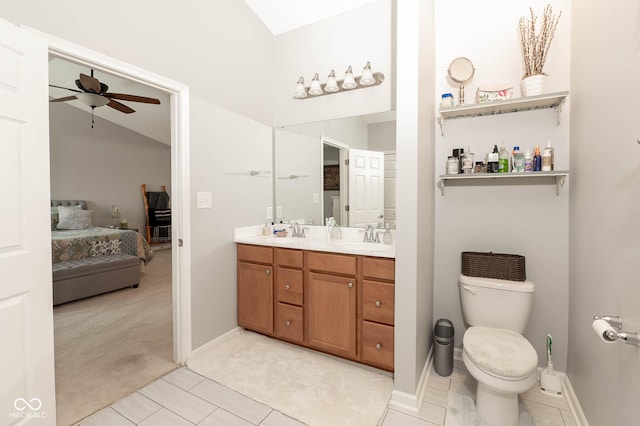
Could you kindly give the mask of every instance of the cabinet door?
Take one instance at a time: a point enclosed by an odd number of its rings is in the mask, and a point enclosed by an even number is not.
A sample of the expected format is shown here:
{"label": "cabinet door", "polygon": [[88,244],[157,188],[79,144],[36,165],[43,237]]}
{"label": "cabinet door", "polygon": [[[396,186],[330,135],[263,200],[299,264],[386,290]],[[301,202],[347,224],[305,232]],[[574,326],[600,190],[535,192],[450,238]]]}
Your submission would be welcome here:
{"label": "cabinet door", "polygon": [[352,358],[356,357],[356,282],[355,277],[342,277],[316,273],[309,273],[308,278],[309,340],[310,345],[334,354]]}
{"label": "cabinet door", "polygon": [[269,334],[273,334],[273,290],[272,267],[268,265],[260,265],[242,262],[238,262],[238,324],[248,329]]}

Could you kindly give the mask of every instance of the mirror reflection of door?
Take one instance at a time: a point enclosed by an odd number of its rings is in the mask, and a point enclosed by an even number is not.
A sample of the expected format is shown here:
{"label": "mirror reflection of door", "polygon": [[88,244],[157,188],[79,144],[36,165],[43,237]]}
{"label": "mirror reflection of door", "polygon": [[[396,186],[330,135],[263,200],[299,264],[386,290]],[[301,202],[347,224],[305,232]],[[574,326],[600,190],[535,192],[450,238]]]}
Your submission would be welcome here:
{"label": "mirror reflection of door", "polygon": [[349,149],[349,227],[360,227],[371,224],[382,229],[384,221],[384,153],[376,151]]}
{"label": "mirror reflection of door", "polygon": [[345,162],[347,158],[348,146],[345,144],[336,140],[321,136],[323,157],[322,162],[324,174],[322,193],[323,193],[322,201],[323,205],[322,208],[323,224],[327,218],[333,217],[338,225],[344,225],[348,224],[348,212],[345,207],[348,202],[348,176],[346,171]]}

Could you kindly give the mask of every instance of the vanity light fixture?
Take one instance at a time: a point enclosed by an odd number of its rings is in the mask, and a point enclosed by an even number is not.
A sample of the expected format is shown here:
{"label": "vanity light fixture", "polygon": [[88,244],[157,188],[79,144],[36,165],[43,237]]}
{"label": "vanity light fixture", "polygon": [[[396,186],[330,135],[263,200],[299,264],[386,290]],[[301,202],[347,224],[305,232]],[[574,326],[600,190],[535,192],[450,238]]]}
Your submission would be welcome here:
{"label": "vanity light fixture", "polygon": [[357,87],[357,82],[356,84],[355,78],[352,71],[352,67],[348,65],[348,69],[346,70],[344,79],[341,87],[348,90],[353,89]]}
{"label": "vanity light fixture", "polygon": [[333,71],[332,69],[328,77],[327,82],[324,88],[325,92],[331,92],[331,93],[339,91],[339,88],[337,82],[334,69]]}
{"label": "vanity light fixture", "polygon": [[308,91],[309,95],[317,96],[322,94],[323,90],[320,84],[319,79],[318,73],[315,73],[315,74],[312,80],[311,85]]}
{"label": "vanity light fixture", "polygon": [[331,70],[326,83],[320,83],[318,73],[315,73],[313,78],[309,87],[304,87],[304,78],[301,76],[298,80],[294,95],[294,99],[305,99],[309,96],[316,97],[325,95],[380,85],[384,80],[384,74],[379,72],[372,71],[370,62],[367,62],[363,70],[362,76],[354,76],[351,66],[348,66],[343,80],[336,80],[335,70]]}
{"label": "vanity light fixture", "polygon": [[300,77],[297,83],[295,92],[294,97],[300,99],[304,98],[308,95],[304,86],[304,78]]}
{"label": "vanity light fixture", "polygon": [[375,81],[371,67],[370,62],[367,62],[365,67],[363,68],[363,72],[361,77],[360,80],[360,84],[362,85],[369,86],[376,82]]}

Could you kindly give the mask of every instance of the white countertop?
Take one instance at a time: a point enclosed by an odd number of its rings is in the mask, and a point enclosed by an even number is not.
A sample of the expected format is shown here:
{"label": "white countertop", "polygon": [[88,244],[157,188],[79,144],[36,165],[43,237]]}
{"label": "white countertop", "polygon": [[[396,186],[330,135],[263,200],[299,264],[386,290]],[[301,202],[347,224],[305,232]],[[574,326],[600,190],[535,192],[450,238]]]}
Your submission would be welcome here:
{"label": "white countertop", "polygon": [[[261,236],[262,226],[254,226],[235,228],[233,234],[233,242],[238,243],[307,250],[390,258],[395,258],[395,233],[392,229],[394,243],[390,244],[376,243],[363,243],[364,229],[341,227],[342,239],[329,240],[324,226],[304,225],[306,238],[293,238],[288,225],[278,225],[287,230],[289,234],[285,237],[267,236]],[[375,232],[379,232],[382,239],[382,229],[376,229]]]}

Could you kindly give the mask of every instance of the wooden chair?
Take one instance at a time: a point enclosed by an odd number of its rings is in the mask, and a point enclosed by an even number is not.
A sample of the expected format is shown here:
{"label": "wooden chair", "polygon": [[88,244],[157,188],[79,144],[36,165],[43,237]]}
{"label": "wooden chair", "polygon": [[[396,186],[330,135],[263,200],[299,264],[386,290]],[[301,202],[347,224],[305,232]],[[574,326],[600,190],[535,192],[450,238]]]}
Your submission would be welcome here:
{"label": "wooden chair", "polygon": [[146,237],[149,244],[159,244],[171,241],[171,212],[169,196],[164,185],[161,186],[161,191],[157,192],[147,191],[146,184],[141,184],[141,190],[144,204],[146,220]]}

